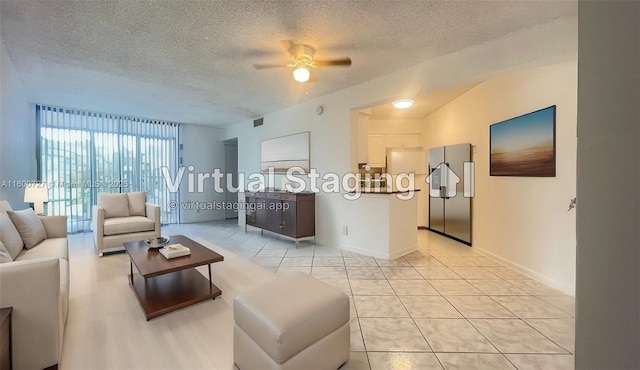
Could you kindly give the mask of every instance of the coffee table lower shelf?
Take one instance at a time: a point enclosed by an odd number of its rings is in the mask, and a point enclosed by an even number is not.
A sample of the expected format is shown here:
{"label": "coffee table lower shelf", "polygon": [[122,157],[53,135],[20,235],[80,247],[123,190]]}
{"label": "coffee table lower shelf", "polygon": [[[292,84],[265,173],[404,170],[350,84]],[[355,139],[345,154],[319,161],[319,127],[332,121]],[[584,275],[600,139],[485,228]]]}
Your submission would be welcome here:
{"label": "coffee table lower shelf", "polygon": [[147,321],[157,317],[177,310],[221,295],[222,291],[194,268],[169,273],[144,279],[140,274],[128,274],[130,282],[137,297],[141,307],[145,314]]}

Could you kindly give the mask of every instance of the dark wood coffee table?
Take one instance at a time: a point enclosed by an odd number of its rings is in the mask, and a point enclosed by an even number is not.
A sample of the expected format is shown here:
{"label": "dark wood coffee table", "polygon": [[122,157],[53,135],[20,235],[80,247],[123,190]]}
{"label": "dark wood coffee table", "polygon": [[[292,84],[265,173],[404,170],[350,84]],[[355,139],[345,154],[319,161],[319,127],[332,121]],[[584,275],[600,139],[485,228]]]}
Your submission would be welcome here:
{"label": "dark wood coffee table", "polygon": [[[170,236],[170,244],[180,243],[190,249],[191,255],[167,259],[156,249],[151,249],[144,241],[128,242],[123,244],[130,257],[130,272],[129,277],[132,287],[145,314],[147,321],[159,316],[208,299],[214,299],[222,293],[220,289],[213,284],[211,278],[211,264],[225,260],[223,256],[182,235]],[[208,279],[198,272],[194,267],[208,265]],[[133,270],[134,263],[139,273],[134,275]]]}

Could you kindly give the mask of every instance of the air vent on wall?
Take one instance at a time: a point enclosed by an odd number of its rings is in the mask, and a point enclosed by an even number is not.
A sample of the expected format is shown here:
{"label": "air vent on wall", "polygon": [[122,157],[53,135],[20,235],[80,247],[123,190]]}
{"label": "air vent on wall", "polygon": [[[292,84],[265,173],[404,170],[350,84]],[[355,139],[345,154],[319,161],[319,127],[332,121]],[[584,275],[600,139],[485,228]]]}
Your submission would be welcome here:
{"label": "air vent on wall", "polygon": [[263,118],[258,118],[260,119],[255,119],[253,122],[253,126],[256,127],[263,125]]}

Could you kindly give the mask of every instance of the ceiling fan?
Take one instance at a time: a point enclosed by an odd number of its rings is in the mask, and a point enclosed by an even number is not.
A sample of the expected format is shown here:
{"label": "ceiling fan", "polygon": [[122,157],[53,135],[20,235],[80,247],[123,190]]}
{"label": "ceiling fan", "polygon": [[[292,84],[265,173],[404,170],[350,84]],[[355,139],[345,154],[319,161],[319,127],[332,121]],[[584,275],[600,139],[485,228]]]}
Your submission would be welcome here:
{"label": "ceiling fan", "polygon": [[287,67],[291,68],[295,68],[293,74],[295,80],[299,82],[307,82],[310,76],[310,69],[315,68],[333,66],[350,66],[352,62],[349,57],[330,60],[314,60],[315,49],[309,45],[301,44],[296,44],[290,41],[285,41],[285,46],[292,60],[289,64],[253,64],[254,68],[261,70],[261,69]]}

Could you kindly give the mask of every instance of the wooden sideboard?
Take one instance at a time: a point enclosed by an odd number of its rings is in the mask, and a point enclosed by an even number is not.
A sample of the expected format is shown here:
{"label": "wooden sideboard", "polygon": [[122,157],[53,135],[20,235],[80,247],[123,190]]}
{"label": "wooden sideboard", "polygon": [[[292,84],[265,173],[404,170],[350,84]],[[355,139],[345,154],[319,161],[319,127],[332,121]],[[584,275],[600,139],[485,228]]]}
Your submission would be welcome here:
{"label": "wooden sideboard", "polygon": [[310,192],[293,193],[278,191],[271,192],[246,192],[245,199],[246,205],[245,209],[246,213],[246,218],[245,233],[248,225],[292,238],[297,240],[303,238],[315,236],[315,194]]}

